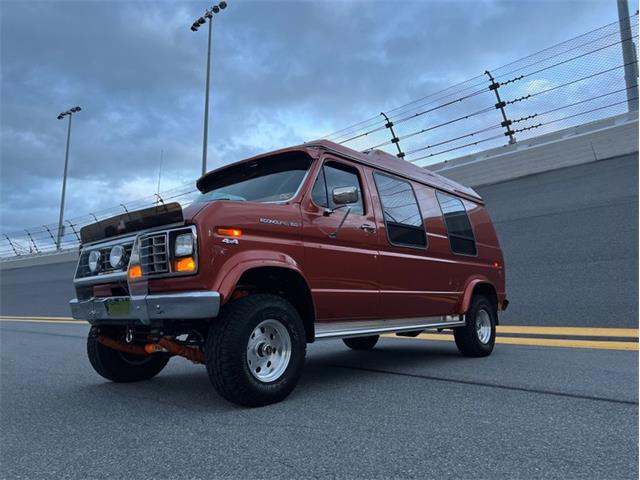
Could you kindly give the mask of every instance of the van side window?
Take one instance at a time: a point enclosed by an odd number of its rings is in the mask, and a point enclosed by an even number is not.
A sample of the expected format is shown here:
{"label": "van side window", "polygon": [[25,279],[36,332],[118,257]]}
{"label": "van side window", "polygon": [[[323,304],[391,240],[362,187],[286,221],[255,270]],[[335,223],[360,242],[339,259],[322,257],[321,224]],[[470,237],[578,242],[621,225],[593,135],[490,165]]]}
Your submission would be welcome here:
{"label": "van side window", "polygon": [[389,242],[395,245],[425,248],[427,244],[423,220],[412,186],[409,182],[375,172],[374,177],[384,214],[384,218]]}
{"label": "van side window", "polygon": [[321,207],[328,208],[329,204],[328,201],[326,184],[325,181],[324,168],[322,167],[319,172],[316,180],[313,187],[312,192],[312,199],[315,204]]}
{"label": "van side window", "polygon": [[356,169],[337,162],[327,162],[323,166],[315,182],[312,192],[312,200],[319,206],[332,209],[337,207],[332,200],[332,195],[333,189],[341,187],[356,187],[358,190],[358,202],[348,205],[351,209],[351,213],[357,215],[364,215],[364,208],[362,198],[362,189],[359,175]]}
{"label": "van side window", "polygon": [[448,233],[451,249],[453,253],[468,255],[477,255],[476,244],[472,228],[465,208],[461,200],[455,197],[437,191],[436,193],[440,207],[443,214]]}

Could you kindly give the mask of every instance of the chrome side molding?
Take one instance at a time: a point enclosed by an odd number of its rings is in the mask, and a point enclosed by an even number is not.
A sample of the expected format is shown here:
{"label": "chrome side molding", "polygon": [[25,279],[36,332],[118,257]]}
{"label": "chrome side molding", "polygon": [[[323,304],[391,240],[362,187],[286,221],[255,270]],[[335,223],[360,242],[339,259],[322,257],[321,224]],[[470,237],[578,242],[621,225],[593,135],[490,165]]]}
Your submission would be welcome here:
{"label": "chrome side molding", "polygon": [[445,316],[423,317],[417,318],[363,321],[335,322],[327,322],[317,323],[315,327],[315,340],[355,337],[380,334],[405,332],[429,329],[448,328],[464,326],[466,322],[465,315],[447,315]]}

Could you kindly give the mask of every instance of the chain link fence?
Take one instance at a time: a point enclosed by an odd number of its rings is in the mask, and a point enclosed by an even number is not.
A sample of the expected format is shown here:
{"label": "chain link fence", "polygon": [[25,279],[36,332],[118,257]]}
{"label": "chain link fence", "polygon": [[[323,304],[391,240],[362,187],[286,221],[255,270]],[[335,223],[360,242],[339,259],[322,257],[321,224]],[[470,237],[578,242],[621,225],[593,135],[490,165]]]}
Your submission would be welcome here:
{"label": "chain link fence", "polygon": [[[622,113],[638,105],[637,63],[638,13],[628,18],[630,27],[621,31],[618,22],[614,22],[475,77],[352,125],[323,137],[361,151],[380,148],[421,166],[443,161],[478,151]],[[118,214],[172,201],[186,205],[190,203],[196,190],[193,183],[112,208],[66,220],[59,250],[77,248],[79,241],[79,229],[83,226]],[[56,244],[57,224],[44,226],[3,234],[0,240],[0,258],[53,253],[59,251]],[[629,87],[625,80],[625,73],[635,81]],[[630,47],[631,57],[623,55],[623,47]]]}

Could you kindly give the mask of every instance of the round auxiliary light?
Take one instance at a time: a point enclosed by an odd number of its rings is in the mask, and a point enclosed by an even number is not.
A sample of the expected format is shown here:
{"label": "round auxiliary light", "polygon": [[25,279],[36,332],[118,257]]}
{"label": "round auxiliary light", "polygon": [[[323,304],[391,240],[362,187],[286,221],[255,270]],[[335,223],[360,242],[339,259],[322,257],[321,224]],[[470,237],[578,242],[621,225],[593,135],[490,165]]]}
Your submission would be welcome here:
{"label": "round auxiliary light", "polygon": [[96,273],[100,270],[101,264],[101,252],[98,250],[94,250],[90,252],[88,260],[88,264],[89,268],[92,273]]}
{"label": "round auxiliary light", "polygon": [[115,245],[110,251],[109,258],[109,262],[112,268],[116,269],[122,266],[124,260],[124,256],[125,252],[124,249],[121,245]]}

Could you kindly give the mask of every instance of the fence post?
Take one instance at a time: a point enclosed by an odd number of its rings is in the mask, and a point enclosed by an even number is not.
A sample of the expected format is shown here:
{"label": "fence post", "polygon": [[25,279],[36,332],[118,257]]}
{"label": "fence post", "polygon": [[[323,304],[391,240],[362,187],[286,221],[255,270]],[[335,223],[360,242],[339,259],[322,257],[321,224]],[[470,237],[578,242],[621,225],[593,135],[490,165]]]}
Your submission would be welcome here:
{"label": "fence post", "polygon": [[25,231],[27,234],[32,243],[36,253],[39,254],[40,252],[37,246],[37,245],[29,231],[25,229]]}
{"label": "fence post", "polygon": [[10,245],[16,256],[20,256],[20,254],[15,247],[15,246],[8,235],[6,234],[4,234],[4,236]]}
{"label": "fence post", "polygon": [[393,128],[394,124],[388,117],[384,112],[379,113],[384,117],[386,121],[385,128],[389,129],[392,137],[391,142],[396,145],[398,152],[397,157],[402,159],[405,157],[405,153],[403,153],[400,146],[399,139],[396,134]]}
{"label": "fence post", "polygon": [[158,198],[158,201],[155,203],[161,203],[165,210],[166,211],[168,211],[168,208],[165,203],[161,196],[157,193],[153,194]]}
{"label": "fence post", "polygon": [[122,206],[122,207],[126,213],[128,218],[129,218],[130,221],[131,219],[130,212],[128,210],[126,206],[122,203],[119,205]]}
{"label": "fence post", "polygon": [[617,4],[622,53],[624,66],[624,76],[627,89],[626,93],[627,97],[628,111],[638,111],[638,105],[637,90],[638,76],[636,52],[636,47],[633,40],[633,33],[630,25],[629,6],[627,0],[617,0]]}
{"label": "fence post", "polygon": [[79,242],[81,241],[79,236],[75,228],[74,229],[75,225],[69,220],[66,220],[66,221],[70,226],[78,241]]}
{"label": "fence post", "polygon": [[500,83],[495,81],[493,77],[487,69],[484,73],[488,76],[491,82],[489,89],[490,90],[494,91],[497,99],[497,103],[495,104],[495,108],[500,110],[504,121],[500,125],[506,129],[505,136],[509,136],[509,144],[513,144],[517,142],[516,141],[514,134],[515,133],[510,127],[512,123],[507,117],[505,109],[506,103],[501,98],[499,92]]}
{"label": "fence post", "polygon": [[95,215],[96,214],[94,214],[90,212],[90,214],[94,219],[96,223],[99,223],[99,221]]}
{"label": "fence post", "polygon": [[55,238],[49,228],[45,225],[42,226],[44,227],[49,234],[55,246],[56,245],[57,247],[57,243]]}

